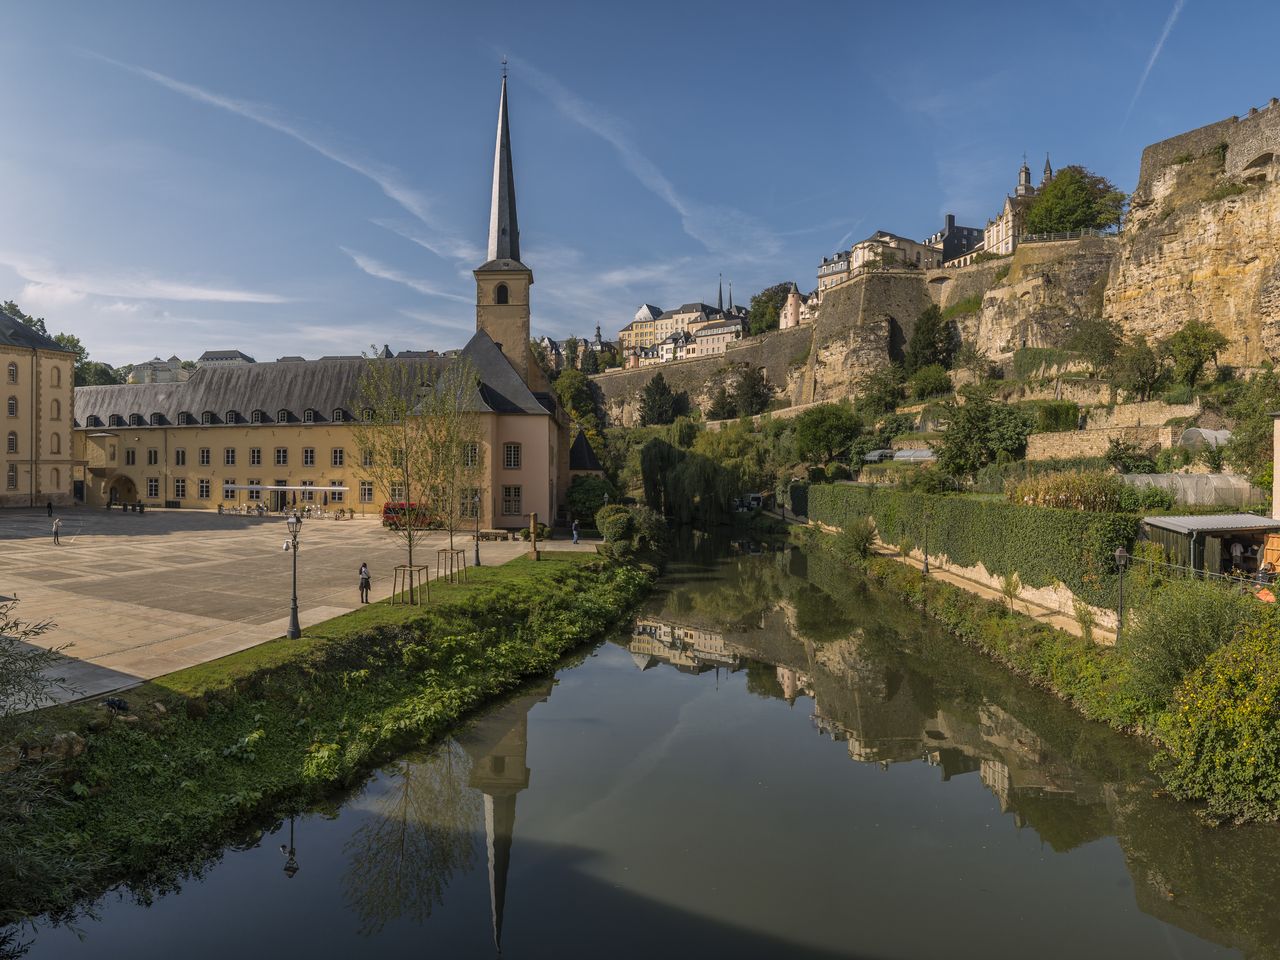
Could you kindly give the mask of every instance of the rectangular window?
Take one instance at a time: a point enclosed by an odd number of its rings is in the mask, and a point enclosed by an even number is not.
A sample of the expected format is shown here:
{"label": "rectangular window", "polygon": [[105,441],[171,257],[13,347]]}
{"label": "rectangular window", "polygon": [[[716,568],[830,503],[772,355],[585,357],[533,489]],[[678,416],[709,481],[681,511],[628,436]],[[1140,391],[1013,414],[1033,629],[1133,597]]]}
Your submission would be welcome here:
{"label": "rectangular window", "polygon": [[341,489],[344,483],[340,480],[330,480],[330,486],[329,497],[331,503],[342,503],[344,499],[345,490]]}
{"label": "rectangular window", "polygon": [[361,462],[362,466],[367,468],[373,466],[374,458],[372,450],[364,450],[361,455]]}
{"label": "rectangular window", "polygon": [[372,481],[360,481],[359,488],[359,499],[361,503],[372,503],[374,490]]}
{"label": "rectangular window", "polygon": [[463,449],[463,464],[464,468],[473,468],[479,465],[479,445],[476,443],[466,443]]}
{"label": "rectangular window", "polygon": [[[247,493],[248,500],[253,501],[260,501],[262,497],[262,491],[259,489],[250,489]],[[247,484],[252,488],[256,488],[261,486],[261,480],[250,479]]]}
{"label": "rectangular window", "polygon": [[[301,500],[305,501],[314,501],[314,489],[307,489],[302,492]],[[301,486],[307,488],[314,488],[314,481],[308,480],[301,480]]]}
{"label": "rectangular window", "polygon": [[406,501],[405,488],[402,484],[391,484],[389,491],[389,497],[392,502],[402,502]]}
{"label": "rectangular window", "polygon": [[146,496],[151,499],[159,498],[159,478],[151,477],[146,479]]}
{"label": "rectangular window", "polygon": [[224,448],[224,466],[232,466],[236,464],[236,448]]}
{"label": "rectangular window", "polygon": [[174,451],[174,462],[175,466],[186,466],[186,452],[184,448],[176,448]]}
{"label": "rectangular window", "polygon": [[207,479],[200,479],[198,482],[198,497],[201,499],[209,499],[211,494],[211,482]]}
{"label": "rectangular window", "polygon": [[125,465],[130,466],[136,464],[136,451],[131,448],[125,450]]}
{"label": "rectangular window", "polygon": [[331,452],[331,466],[336,467],[341,467],[345,465],[345,452],[343,448],[333,448]]}
{"label": "rectangular window", "polygon": [[18,473],[16,464],[9,464],[6,476],[6,487],[9,489],[16,489],[18,485]]}
{"label": "rectangular window", "polygon": [[509,469],[520,469],[521,465],[521,445],[518,443],[505,443],[503,449],[503,458],[504,468]]}
{"label": "rectangular window", "polygon": [[158,449],[154,448],[149,448],[147,452],[147,464],[153,466],[158,464]]}
{"label": "rectangular window", "polygon": [[302,452],[303,458],[303,467],[311,467],[315,465],[315,448],[305,447]]}
{"label": "rectangular window", "polygon": [[210,448],[199,448],[199,464],[202,466],[207,466],[211,464],[211,452]]}
{"label": "rectangular window", "polygon": [[282,466],[288,464],[288,449],[283,447],[275,448],[275,465]]}
{"label": "rectangular window", "polygon": [[522,516],[522,489],[520,485],[504,485],[502,489],[503,497],[503,515],[508,516]]}
{"label": "rectangular window", "polygon": [[174,478],[174,497],[179,500],[184,499],[187,494],[187,482],[185,478]]}
{"label": "rectangular window", "polygon": [[262,461],[262,453],[261,448],[257,447],[250,448],[250,465],[255,466],[261,465]]}
{"label": "rectangular window", "polygon": [[463,488],[460,493],[460,517],[467,519],[476,519],[479,515],[479,498],[478,500],[479,488]]}
{"label": "rectangular window", "polygon": [[115,462],[117,458],[117,447],[113,444],[109,446],[108,458],[111,462]]}
{"label": "rectangular window", "polygon": [[222,482],[222,500],[237,500],[237,491],[232,488],[235,484],[235,479],[224,478]]}

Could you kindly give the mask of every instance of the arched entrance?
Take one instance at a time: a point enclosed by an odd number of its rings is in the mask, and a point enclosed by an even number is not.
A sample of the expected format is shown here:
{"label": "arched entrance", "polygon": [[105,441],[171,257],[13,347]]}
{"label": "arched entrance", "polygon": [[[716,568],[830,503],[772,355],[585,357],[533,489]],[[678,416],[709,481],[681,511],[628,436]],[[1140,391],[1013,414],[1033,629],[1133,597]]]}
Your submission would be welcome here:
{"label": "arched entrance", "polygon": [[123,502],[132,503],[138,500],[136,486],[130,477],[121,476],[113,479],[108,487],[108,496],[109,502]]}

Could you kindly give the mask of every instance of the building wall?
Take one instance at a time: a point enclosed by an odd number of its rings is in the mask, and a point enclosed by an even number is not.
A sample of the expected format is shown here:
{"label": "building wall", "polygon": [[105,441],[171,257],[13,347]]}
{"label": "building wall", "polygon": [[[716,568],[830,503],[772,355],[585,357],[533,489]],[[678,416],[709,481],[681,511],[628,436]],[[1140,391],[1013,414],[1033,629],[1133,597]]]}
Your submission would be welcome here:
{"label": "building wall", "polygon": [[[0,346],[0,506],[23,506],[42,505],[47,502],[64,505],[72,501],[74,458],[72,437],[73,409],[74,355],[63,352]],[[9,399],[16,401],[16,416],[9,416]],[[16,366],[16,383],[10,382],[10,363]],[[9,453],[10,433],[14,437],[17,453]]]}
{"label": "building wall", "polygon": [[[529,289],[533,281],[532,272],[526,270],[478,270],[474,272],[477,285],[477,329],[485,330],[496,343],[500,344],[503,353],[525,382],[530,383],[530,322]],[[507,288],[507,304],[497,303],[498,286],[504,284]]]}

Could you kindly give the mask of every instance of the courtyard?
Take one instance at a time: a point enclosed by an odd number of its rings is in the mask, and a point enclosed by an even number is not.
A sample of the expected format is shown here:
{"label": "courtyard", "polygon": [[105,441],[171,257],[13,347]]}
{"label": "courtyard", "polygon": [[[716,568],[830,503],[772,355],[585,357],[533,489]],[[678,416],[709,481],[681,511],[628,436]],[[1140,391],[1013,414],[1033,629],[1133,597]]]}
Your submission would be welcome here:
{"label": "courtyard", "polygon": [[[52,544],[51,521],[43,509],[0,511],[0,596],[19,597],[18,615],[26,621],[51,620],[56,625],[38,641],[47,647],[67,647],[68,666],[61,672],[72,688],[62,699],[101,696],[174,671],[208,661],[283,635],[289,619],[292,555],[282,547],[288,537],[284,517],[251,517],[199,511],[148,511],[143,514],[81,507],[62,510],[61,546]],[[364,561],[372,574],[371,600],[390,596],[394,566],[405,561],[404,543],[372,517],[341,521],[325,518],[303,521],[298,558],[298,604],[303,629],[358,607],[357,570]],[[481,561],[486,565],[503,563],[529,550],[523,541],[481,542]],[[433,530],[415,544],[415,562],[436,566],[437,550],[449,544],[447,534]],[[454,536],[470,566],[475,552],[470,535]],[[556,541],[556,549],[575,549],[566,541]],[[576,549],[595,549],[585,542]]]}

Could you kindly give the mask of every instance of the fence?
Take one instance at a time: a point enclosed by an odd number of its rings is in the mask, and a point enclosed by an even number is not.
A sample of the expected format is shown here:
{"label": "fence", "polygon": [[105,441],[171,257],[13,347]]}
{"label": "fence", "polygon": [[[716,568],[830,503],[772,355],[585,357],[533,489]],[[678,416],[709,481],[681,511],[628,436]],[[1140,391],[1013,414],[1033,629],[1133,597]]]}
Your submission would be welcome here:
{"label": "fence", "polygon": [[1049,233],[1024,235],[1018,238],[1018,244],[1049,242],[1055,242],[1095,237],[1114,237],[1118,235],[1117,231],[1087,228],[1075,230]]}

